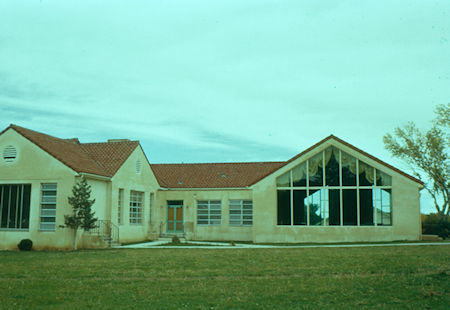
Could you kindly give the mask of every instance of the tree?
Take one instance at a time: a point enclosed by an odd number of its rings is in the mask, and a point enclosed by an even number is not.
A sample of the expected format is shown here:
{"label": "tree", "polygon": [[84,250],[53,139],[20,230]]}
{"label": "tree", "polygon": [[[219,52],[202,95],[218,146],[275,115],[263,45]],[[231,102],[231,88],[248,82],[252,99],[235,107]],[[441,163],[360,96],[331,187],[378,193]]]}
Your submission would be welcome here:
{"label": "tree", "polygon": [[449,149],[450,145],[450,103],[446,105],[442,104],[437,106],[435,112],[437,117],[433,120],[431,129],[425,132],[420,131],[413,122],[410,122],[402,128],[398,127],[394,130],[394,136],[390,134],[386,134],[383,138],[386,149],[390,151],[393,156],[403,159],[410,165],[414,175],[423,182],[426,189],[430,194],[433,199],[436,210],[438,214],[448,216],[449,212],[450,163]]}
{"label": "tree", "polygon": [[73,196],[68,198],[68,203],[72,206],[73,214],[65,216],[65,225],[70,228],[74,231],[73,245],[72,250],[76,250],[76,242],[77,232],[79,228],[83,228],[85,232],[96,227],[95,224],[98,219],[94,217],[95,213],[91,209],[92,205],[95,203],[95,199],[91,200],[90,197],[91,191],[90,186],[84,176],[73,186],[72,191]]}

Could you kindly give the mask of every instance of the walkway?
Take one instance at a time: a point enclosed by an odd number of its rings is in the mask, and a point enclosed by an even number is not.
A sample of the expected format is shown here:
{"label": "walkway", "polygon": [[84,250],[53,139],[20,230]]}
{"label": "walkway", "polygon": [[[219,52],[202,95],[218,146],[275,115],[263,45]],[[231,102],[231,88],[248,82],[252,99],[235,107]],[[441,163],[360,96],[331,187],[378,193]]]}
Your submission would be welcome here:
{"label": "walkway", "polygon": [[329,248],[362,247],[410,246],[437,246],[450,245],[450,242],[415,242],[409,243],[405,242],[389,243],[384,243],[340,244],[326,244],[304,245],[273,245],[255,244],[235,243],[234,247],[230,243],[218,242],[189,241],[185,242],[192,245],[167,246],[163,246],[169,242],[167,241],[153,241],[149,242],[134,244],[113,247],[116,248],[135,248],[133,249],[142,248],[182,248],[186,249],[191,248],[196,249],[200,248],[209,249],[228,249],[251,248],[278,248],[276,249],[285,248]]}

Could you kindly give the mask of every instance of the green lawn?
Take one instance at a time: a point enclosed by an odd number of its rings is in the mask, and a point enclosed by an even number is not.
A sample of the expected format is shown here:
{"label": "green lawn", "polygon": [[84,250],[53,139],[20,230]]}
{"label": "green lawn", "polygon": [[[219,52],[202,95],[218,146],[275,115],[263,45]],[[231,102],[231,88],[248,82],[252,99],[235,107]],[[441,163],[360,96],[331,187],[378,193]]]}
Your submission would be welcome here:
{"label": "green lawn", "polygon": [[0,252],[0,309],[231,309],[346,309],[350,308],[407,309],[448,309],[450,305],[450,246],[422,246],[355,248],[255,249],[134,249],[96,250],[72,252]]}

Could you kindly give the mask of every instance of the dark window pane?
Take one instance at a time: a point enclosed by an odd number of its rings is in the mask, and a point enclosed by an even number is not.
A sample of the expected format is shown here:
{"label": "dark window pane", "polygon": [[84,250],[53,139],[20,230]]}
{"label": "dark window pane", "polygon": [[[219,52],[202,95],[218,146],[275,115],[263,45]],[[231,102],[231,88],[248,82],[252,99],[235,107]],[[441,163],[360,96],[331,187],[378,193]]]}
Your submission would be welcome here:
{"label": "dark window pane", "polygon": [[328,200],[329,206],[329,225],[340,225],[340,190],[329,190],[329,202]]}
{"label": "dark window pane", "polygon": [[10,186],[8,185],[3,185],[2,188],[3,188],[1,217],[1,228],[7,228],[8,224],[8,218],[9,204],[9,200]]}
{"label": "dark window pane", "polygon": [[10,207],[8,223],[8,228],[16,228],[16,220],[17,220],[16,216],[16,212],[18,212],[17,199],[17,193],[18,193],[17,189],[17,185],[12,185],[10,191],[10,200],[9,209]]}
{"label": "dark window pane", "polygon": [[308,160],[309,170],[309,186],[323,186],[323,153],[321,152],[312,158]]}
{"label": "dark window pane", "polygon": [[359,161],[359,185],[362,186],[370,186],[374,185],[374,168],[368,165],[363,162]]}
{"label": "dark window pane", "polygon": [[373,194],[371,189],[361,189],[360,192],[360,225],[374,225],[373,220],[373,199],[372,201]]}
{"label": "dark window pane", "polygon": [[376,170],[376,174],[377,178],[376,183],[377,186],[391,186],[392,184],[392,180],[391,176],[388,175],[378,170]]}
{"label": "dark window pane", "polygon": [[339,152],[336,148],[330,147],[325,152],[326,167],[325,170],[326,181],[326,185],[333,186],[339,186]]}
{"label": "dark window pane", "polygon": [[290,205],[291,201],[290,196],[290,190],[278,190],[278,211],[277,224],[280,225],[290,225],[291,223],[291,218]]}
{"label": "dark window pane", "polygon": [[305,203],[305,199],[307,195],[307,194],[306,190],[294,190],[293,195],[293,200],[294,198],[293,205],[294,225],[306,225],[307,223],[307,206]]}
{"label": "dark window pane", "polygon": [[357,225],[357,191],[354,189],[346,189],[344,190],[343,191],[343,224],[346,225]]}
{"label": "dark window pane", "polygon": [[356,162],[356,158],[344,152],[341,152],[342,168],[342,184],[345,186],[356,186],[356,167],[357,163]]}
{"label": "dark window pane", "polygon": [[306,162],[296,167],[292,170],[293,186],[300,187],[306,187],[307,184],[306,183],[307,178],[306,173]]}

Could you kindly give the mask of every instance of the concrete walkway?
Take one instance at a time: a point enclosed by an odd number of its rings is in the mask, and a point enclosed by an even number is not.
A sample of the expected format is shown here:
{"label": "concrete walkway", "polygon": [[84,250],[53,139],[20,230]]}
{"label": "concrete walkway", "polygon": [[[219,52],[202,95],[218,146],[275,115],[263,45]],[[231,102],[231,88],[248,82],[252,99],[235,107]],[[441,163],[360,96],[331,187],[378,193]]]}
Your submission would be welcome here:
{"label": "concrete walkway", "polygon": [[141,248],[182,248],[186,249],[190,248],[195,249],[201,248],[206,249],[228,249],[251,248],[278,248],[276,249],[285,248],[329,248],[362,247],[375,247],[398,246],[441,246],[450,245],[450,242],[422,242],[408,243],[404,242],[392,243],[360,244],[337,244],[297,245],[271,245],[235,243],[235,246],[231,246],[230,243],[218,242],[188,241],[185,243],[192,244],[187,246],[163,246],[169,242],[167,241],[153,241],[149,242],[113,247],[116,248],[132,248],[136,249]]}

